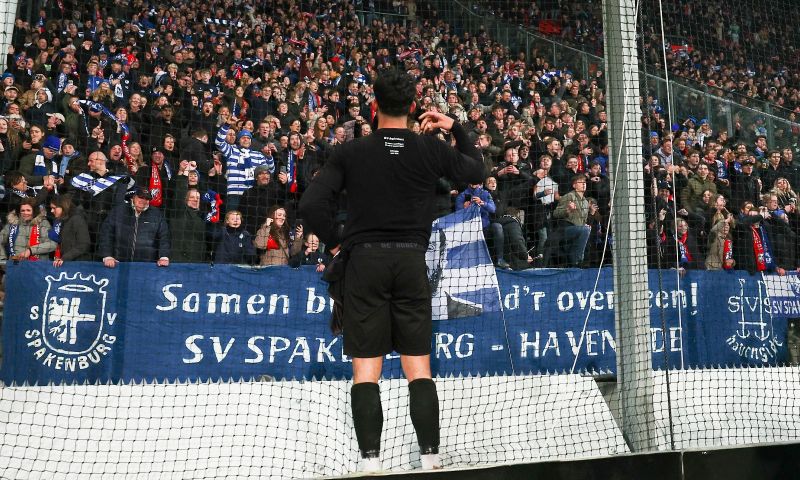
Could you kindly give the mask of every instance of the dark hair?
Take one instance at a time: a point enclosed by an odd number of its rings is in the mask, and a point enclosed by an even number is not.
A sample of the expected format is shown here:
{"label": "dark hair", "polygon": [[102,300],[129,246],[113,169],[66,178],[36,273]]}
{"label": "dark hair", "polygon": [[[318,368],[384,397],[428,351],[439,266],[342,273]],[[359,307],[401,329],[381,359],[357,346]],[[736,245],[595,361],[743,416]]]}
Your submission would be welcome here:
{"label": "dark hair", "polygon": [[15,185],[15,184],[20,182],[24,177],[22,173],[18,171],[10,171],[5,174],[6,185],[11,186]]}
{"label": "dark hair", "polygon": [[415,84],[413,78],[409,75],[395,68],[390,68],[380,74],[374,84],[374,91],[379,111],[387,115],[396,117],[408,115],[412,103],[416,94]]}
{"label": "dark hair", "polygon": [[62,209],[63,212],[62,217],[67,218],[70,216],[73,205],[72,198],[71,194],[63,194],[55,196],[51,199],[50,203]]}
{"label": "dark hair", "polygon": [[[287,223],[280,227],[279,228],[273,220],[269,228],[269,236],[273,237],[277,242],[280,238],[284,240],[284,243],[288,244],[289,238],[289,233]],[[267,218],[274,218],[275,213],[282,208],[285,212],[286,211],[285,207],[279,204],[276,204],[269,208],[267,215]]]}

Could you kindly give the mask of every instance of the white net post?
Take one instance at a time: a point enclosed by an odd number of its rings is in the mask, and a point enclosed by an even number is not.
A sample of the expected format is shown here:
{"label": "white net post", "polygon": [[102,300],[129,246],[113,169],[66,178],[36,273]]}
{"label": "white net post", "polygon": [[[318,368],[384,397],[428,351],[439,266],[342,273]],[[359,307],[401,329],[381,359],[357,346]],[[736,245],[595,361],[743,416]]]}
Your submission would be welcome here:
{"label": "white net post", "polygon": [[612,228],[614,239],[615,322],[617,335],[617,376],[620,407],[619,417],[624,434],[632,451],[650,450],[655,442],[650,332],[644,210],[639,124],[638,83],[638,63],[636,53],[636,2],[632,0],[606,0],[603,5],[606,56],[605,60],[609,121],[609,149],[611,157],[612,193]]}

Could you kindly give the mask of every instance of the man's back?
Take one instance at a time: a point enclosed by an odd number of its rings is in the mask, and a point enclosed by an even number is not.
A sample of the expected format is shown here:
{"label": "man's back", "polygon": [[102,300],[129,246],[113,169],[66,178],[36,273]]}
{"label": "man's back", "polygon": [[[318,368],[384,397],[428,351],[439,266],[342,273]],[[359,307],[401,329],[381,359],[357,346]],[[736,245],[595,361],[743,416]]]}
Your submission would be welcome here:
{"label": "man's back", "polygon": [[[371,135],[345,144],[335,150],[316,181],[336,191],[346,190],[348,195],[348,216],[343,235],[345,245],[374,241],[408,241],[427,246],[435,210],[435,185],[442,175],[455,180],[476,183],[483,181],[483,168],[479,154],[469,157],[462,155],[435,137],[417,135],[406,129],[380,129]],[[457,125],[458,134],[467,137],[463,128]]]}

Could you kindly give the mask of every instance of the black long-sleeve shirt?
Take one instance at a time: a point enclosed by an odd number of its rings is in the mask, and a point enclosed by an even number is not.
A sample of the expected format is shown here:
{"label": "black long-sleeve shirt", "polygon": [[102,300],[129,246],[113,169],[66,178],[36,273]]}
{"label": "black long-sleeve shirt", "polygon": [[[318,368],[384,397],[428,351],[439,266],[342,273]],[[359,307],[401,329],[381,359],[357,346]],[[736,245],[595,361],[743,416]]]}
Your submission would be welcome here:
{"label": "black long-sleeve shirt", "polygon": [[[483,181],[485,172],[480,153],[470,141],[465,130],[457,122],[452,129],[458,151],[433,136],[418,135],[406,129],[379,129],[369,136],[346,143],[334,149],[327,163],[305,192],[300,202],[300,213],[307,225],[327,245],[335,246],[341,244],[346,248],[364,242],[384,241],[413,242],[427,246],[431,231],[431,224],[435,217],[436,184],[441,176],[457,182],[478,183]],[[340,236],[334,221],[336,194],[346,189],[348,197],[348,216],[343,232]]]}

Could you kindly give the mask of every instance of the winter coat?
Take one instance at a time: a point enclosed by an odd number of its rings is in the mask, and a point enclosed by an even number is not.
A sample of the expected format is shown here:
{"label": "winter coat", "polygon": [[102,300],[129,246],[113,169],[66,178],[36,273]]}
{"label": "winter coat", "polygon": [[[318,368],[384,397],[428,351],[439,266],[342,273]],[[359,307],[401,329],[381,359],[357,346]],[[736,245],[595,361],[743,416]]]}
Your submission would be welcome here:
{"label": "winter coat", "polygon": [[[7,260],[10,256],[19,255],[30,247],[32,255],[44,257],[55,251],[57,244],[48,238],[48,233],[51,227],[43,214],[38,215],[29,221],[24,221],[13,212],[7,215],[7,223],[0,232],[0,260]],[[33,228],[37,228],[39,236],[37,245],[30,246],[31,235]],[[13,252],[9,251],[13,242]],[[16,235],[12,234],[16,226]]]}
{"label": "winter coat", "polygon": [[60,249],[61,259],[65,261],[86,261],[91,260],[91,251],[92,247],[89,234],[87,223],[82,209],[76,208],[69,217],[62,219],[60,231]]}
{"label": "winter coat", "polygon": [[290,247],[288,240],[282,236],[272,237],[279,245],[279,249],[267,249],[270,229],[266,224],[260,227],[256,234],[254,243],[257,248],[264,251],[260,256],[260,265],[287,265],[291,256],[295,255],[301,251],[302,247],[302,243],[299,239],[292,242]]}
{"label": "winter coat", "polygon": [[214,262],[224,264],[251,264],[256,252],[252,235],[242,227],[236,229],[221,225],[214,229],[213,233],[214,241]]}
{"label": "winter coat", "polygon": [[131,204],[124,203],[115,207],[103,223],[101,227],[98,253],[101,258],[112,257],[119,261],[154,262],[161,258],[170,258],[170,242],[168,226],[160,210],[151,206],[137,216]]}

